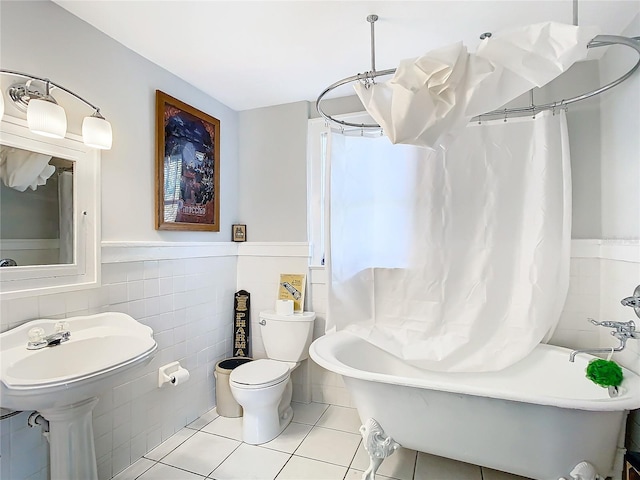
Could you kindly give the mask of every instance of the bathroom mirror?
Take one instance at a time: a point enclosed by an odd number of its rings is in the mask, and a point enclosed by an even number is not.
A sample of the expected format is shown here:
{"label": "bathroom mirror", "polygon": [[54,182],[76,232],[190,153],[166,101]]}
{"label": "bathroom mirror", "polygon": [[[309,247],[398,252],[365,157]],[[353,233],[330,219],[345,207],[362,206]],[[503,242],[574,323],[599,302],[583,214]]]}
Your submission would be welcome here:
{"label": "bathroom mirror", "polygon": [[73,222],[73,181],[74,161],[0,144],[0,267],[39,265],[70,264],[74,263]]}
{"label": "bathroom mirror", "polygon": [[22,119],[5,116],[0,125],[0,293],[3,298],[78,289],[97,286],[99,279],[100,258],[99,237],[99,169],[100,155],[98,151],[86,146],[79,137],[69,134],[63,139],[48,138],[31,133]]}

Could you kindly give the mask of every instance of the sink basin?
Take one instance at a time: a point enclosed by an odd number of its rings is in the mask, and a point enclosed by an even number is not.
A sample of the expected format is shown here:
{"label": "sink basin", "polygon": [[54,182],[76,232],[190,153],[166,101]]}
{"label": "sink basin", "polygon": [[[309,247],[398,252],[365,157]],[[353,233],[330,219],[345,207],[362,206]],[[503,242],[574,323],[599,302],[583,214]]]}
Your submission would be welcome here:
{"label": "sink basin", "polygon": [[[152,330],[124,313],[108,312],[89,316],[81,316],[58,320],[45,319],[28,322],[0,335],[0,407],[18,410],[36,410],[48,421],[50,452],[50,478],[70,480],[98,480],[92,420],[92,411],[98,401],[97,395],[114,386],[126,382],[126,372],[150,363],[157,349]],[[63,328],[71,333],[69,339],[57,345],[34,350],[27,349],[29,331],[35,327],[43,329],[45,337],[51,335],[60,321],[68,324]],[[35,344],[41,339],[33,335]]]}
{"label": "sink basin", "polygon": [[152,330],[124,313],[109,312],[96,315],[75,317],[66,319],[71,336],[69,340],[59,345],[35,350],[27,350],[28,331],[35,327],[42,327],[47,335],[54,332],[54,325],[61,320],[35,320],[17,327],[0,335],[0,406],[16,410],[43,410],[72,404],[96,396],[110,387],[122,381],[121,375],[132,368],[146,364],[153,358],[157,347]]}

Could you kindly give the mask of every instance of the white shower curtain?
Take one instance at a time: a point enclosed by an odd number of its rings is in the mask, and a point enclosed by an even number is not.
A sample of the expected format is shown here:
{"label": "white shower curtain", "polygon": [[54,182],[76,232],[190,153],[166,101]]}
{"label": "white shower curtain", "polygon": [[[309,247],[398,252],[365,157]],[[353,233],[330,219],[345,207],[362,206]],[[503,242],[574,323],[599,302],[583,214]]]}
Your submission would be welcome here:
{"label": "white shower curtain", "polygon": [[62,171],[58,177],[58,198],[59,220],[59,264],[70,264],[74,263],[73,243],[74,234],[73,217],[73,173],[69,171]]}
{"label": "white shower curtain", "polygon": [[348,329],[415,366],[438,371],[496,371],[522,359],[555,328],[565,300],[569,277],[571,194],[568,135],[564,113],[547,113],[535,117],[470,124],[446,151],[391,144],[387,138],[353,137],[332,133],[330,140],[327,191],[328,272],[329,280],[327,331]]}
{"label": "white shower curtain", "polygon": [[587,45],[597,32],[593,27],[581,27],[554,22],[553,21],[501,30],[482,40],[475,53],[469,53],[462,42],[435,49],[418,58],[401,61],[392,79],[386,82],[371,84],[355,83],[355,90],[367,111],[383,129],[392,142],[435,148],[448,145],[455,135],[473,117],[499,108],[535,87],[541,87],[566,71],[571,65],[587,57]]}

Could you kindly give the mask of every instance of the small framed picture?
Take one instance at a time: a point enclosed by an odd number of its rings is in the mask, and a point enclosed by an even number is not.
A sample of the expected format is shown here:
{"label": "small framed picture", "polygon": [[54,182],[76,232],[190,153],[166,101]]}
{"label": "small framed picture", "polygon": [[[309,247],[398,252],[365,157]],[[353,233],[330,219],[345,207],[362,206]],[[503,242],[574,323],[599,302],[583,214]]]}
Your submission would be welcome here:
{"label": "small framed picture", "polygon": [[304,308],[306,278],[306,274],[281,274],[280,279],[277,299],[282,300],[292,300],[294,305],[294,312],[298,313],[303,312]]}
{"label": "small framed picture", "polygon": [[245,242],[246,240],[246,225],[242,224],[233,224],[232,227],[232,240],[235,242]]}

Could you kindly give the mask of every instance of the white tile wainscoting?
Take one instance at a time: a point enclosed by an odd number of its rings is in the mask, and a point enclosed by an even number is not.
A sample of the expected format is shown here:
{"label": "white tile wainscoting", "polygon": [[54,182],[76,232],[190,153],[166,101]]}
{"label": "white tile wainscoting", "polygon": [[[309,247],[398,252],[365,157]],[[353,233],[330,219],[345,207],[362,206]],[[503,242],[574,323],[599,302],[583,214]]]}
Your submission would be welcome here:
{"label": "white tile wainscoting", "polygon": [[[89,290],[3,300],[0,312],[0,326],[3,331],[35,318],[57,318],[109,311],[122,311],[153,328],[160,350],[151,365],[124,380],[122,384],[102,395],[94,413],[94,427],[100,480],[108,479],[168,440],[215,405],[215,385],[212,373],[217,360],[230,356],[234,292],[243,288],[251,293],[251,318],[253,357],[265,356],[258,326],[258,311],[273,308],[280,273],[308,273],[306,309],[318,313],[313,337],[323,335],[326,315],[326,282],[324,268],[308,268],[308,246],[304,243],[165,243],[103,242],[102,287]],[[630,309],[620,306],[620,299],[631,294],[640,280],[640,241],[574,240],[572,244],[571,281],[567,301],[552,342],[570,347],[610,346],[611,339],[608,332],[588,324],[587,317],[625,321],[634,318]],[[14,480],[47,479],[48,447],[38,428],[28,428],[26,412],[0,422],[0,478]],[[353,407],[340,377],[308,363],[294,372],[294,400]],[[178,359],[191,373],[191,379],[180,387],[159,390],[155,384],[158,366]],[[640,342],[630,341],[626,350],[615,359],[640,372]],[[640,416],[635,412],[628,424],[627,447],[640,451]]]}
{"label": "white tile wainscoting", "polygon": [[[112,244],[104,242],[103,247],[102,286],[95,289],[14,299],[2,301],[0,322],[3,331],[35,318],[60,318],[110,311],[125,312],[153,329],[158,351],[150,365],[132,372],[117,386],[100,395],[93,419],[99,479],[108,479],[124,469],[215,405],[215,382],[212,374],[216,361],[231,355],[233,307],[237,269],[237,246],[233,244],[188,245],[182,244]],[[48,446],[39,429],[27,427],[28,411],[0,422],[1,455],[0,460],[0,477],[7,480],[48,479]],[[189,381],[177,387],[157,388],[157,371],[159,366],[178,360],[190,373]]]}

